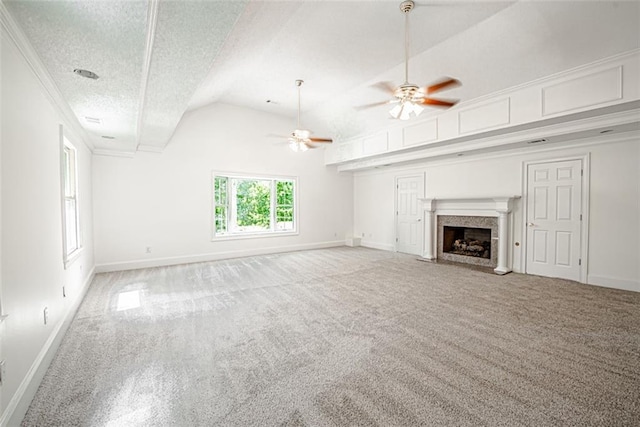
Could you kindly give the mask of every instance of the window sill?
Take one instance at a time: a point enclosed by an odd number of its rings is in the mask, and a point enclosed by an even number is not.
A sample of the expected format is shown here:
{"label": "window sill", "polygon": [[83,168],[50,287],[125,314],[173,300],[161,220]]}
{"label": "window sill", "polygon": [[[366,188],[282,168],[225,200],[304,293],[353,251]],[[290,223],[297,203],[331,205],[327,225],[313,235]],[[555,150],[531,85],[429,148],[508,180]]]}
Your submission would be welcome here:
{"label": "window sill", "polygon": [[276,237],[295,236],[300,234],[296,231],[287,231],[285,232],[279,232],[257,233],[243,233],[222,235],[218,236],[214,236],[211,240],[213,242],[220,241],[237,240],[250,239],[267,238]]}
{"label": "window sill", "polygon": [[83,250],[82,246],[73,252],[67,257],[64,260],[64,268],[65,270],[69,268],[80,256],[83,251]]}

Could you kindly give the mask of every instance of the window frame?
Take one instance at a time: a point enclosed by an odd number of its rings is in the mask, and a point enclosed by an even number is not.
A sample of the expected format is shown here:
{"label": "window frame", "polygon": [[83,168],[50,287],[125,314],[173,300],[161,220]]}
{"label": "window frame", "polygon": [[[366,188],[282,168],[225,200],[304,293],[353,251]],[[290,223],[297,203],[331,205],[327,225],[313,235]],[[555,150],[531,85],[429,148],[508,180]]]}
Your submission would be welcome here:
{"label": "window frame", "polygon": [[[298,176],[292,176],[238,173],[234,172],[212,171],[211,184],[211,221],[212,225],[211,236],[211,241],[232,240],[299,235],[298,214]],[[232,220],[232,201],[233,197],[231,188],[233,180],[245,180],[270,181],[270,229],[262,231],[229,231],[222,233],[216,232],[216,207],[219,206],[216,202],[216,177],[223,177],[227,178],[226,189],[226,221],[228,230],[231,228]],[[293,228],[289,230],[277,230],[277,182],[287,181],[293,183],[293,201],[292,205],[293,211]]]}
{"label": "window frame", "polygon": [[[80,204],[78,190],[78,153],[76,148],[65,136],[61,125],[60,134],[60,153],[61,175],[61,197],[62,231],[62,249],[64,268],[67,269],[71,263],[77,259],[82,251],[82,236],[80,224]],[[67,211],[66,207],[68,201],[73,201],[74,205],[75,225],[75,248],[71,249],[68,246],[68,231]],[[67,161],[67,153],[69,156],[70,162]],[[70,190],[68,195],[67,190]]]}

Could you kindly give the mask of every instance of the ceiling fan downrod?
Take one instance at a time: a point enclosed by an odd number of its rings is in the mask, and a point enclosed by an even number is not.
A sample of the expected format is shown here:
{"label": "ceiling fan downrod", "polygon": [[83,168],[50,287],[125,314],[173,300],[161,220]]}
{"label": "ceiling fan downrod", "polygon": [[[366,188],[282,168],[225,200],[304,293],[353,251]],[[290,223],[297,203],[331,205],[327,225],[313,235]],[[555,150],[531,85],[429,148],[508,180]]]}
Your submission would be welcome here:
{"label": "ceiling fan downrod", "polygon": [[297,81],[296,79],[296,84],[298,88],[298,103],[297,122],[297,129],[301,129],[300,124],[300,117],[301,103],[300,99],[301,99],[300,93],[302,84],[305,82],[299,78]]}
{"label": "ceiling fan downrod", "polygon": [[405,84],[409,84],[408,75],[409,50],[409,12],[414,8],[415,4],[412,0],[404,0],[400,5],[400,10],[404,13],[405,17]]}

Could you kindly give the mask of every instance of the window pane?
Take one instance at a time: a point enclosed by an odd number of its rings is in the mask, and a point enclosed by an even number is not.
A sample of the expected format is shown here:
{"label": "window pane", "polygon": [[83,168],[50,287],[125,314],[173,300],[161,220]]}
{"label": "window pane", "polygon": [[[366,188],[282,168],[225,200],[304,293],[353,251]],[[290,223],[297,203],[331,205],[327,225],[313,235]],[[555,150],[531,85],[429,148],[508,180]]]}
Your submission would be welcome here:
{"label": "window pane", "polygon": [[66,238],[66,246],[67,256],[78,248],[78,232],[77,228],[76,205],[76,199],[65,199],[65,216]]}
{"label": "window pane", "polygon": [[236,224],[236,231],[264,231],[270,229],[271,183],[271,181],[265,180],[233,179],[233,183],[235,190]]}
{"label": "window pane", "polygon": [[72,192],[71,183],[71,161],[70,157],[71,155],[71,151],[68,147],[64,147],[64,193],[65,197],[69,197],[73,196]]}
{"label": "window pane", "polygon": [[293,181],[276,181],[276,230],[294,230],[293,196],[294,197]]}
{"label": "window pane", "polygon": [[215,177],[215,186],[214,190],[215,200],[216,205],[227,205],[227,177]]}
{"label": "window pane", "polygon": [[223,233],[228,231],[227,224],[227,206],[215,206],[215,233]]}

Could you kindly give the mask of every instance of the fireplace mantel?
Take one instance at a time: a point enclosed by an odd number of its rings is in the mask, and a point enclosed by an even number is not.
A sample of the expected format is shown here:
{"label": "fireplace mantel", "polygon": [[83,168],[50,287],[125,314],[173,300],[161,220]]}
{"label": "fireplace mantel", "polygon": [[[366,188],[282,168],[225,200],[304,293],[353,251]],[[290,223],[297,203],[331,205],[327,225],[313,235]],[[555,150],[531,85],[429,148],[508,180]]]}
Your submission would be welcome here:
{"label": "fireplace mantel", "polygon": [[426,198],[420,199],[425,215],[425,250],[423,256],[426,260],[432,261],[436,260],[435,251],[437,240],[436,219],[437,215],[480,216],[491,216],[498,217],[498,258],[497,267],[493,270],[498,274],[505,274],[511,271],[508,254],[509,250],[510,233],[509,220],[514,201],[521,196],[500,196],[494,197],[441,198]]}

